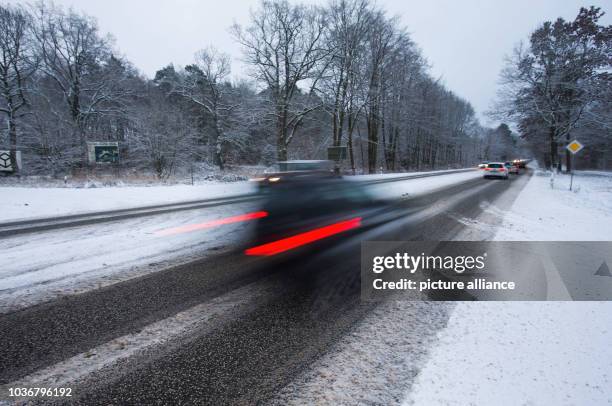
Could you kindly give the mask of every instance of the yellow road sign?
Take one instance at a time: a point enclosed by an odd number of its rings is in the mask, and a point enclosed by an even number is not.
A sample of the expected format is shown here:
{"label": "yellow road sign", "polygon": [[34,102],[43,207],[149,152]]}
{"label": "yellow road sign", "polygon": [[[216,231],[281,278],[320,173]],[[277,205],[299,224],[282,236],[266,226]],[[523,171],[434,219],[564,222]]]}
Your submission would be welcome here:
{"label": "yellow road sign", "polygon": [[575,140],[568,144],[566,148],[573,154],[575,154],[577,153],[584,148],[584,144],[583,146],[579,141]]}

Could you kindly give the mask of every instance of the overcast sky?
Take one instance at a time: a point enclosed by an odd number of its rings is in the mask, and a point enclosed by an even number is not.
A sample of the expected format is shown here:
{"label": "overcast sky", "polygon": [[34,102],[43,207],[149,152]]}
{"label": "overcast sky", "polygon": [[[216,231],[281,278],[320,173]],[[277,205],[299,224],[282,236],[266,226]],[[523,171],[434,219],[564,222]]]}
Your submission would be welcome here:
{"label": "overcast sky", "polygon": [[[573,0],[420,0],[377,0],[390,14],[399,17],[432,66],[431,74],[441,78],[447,87],[473,104],[483,122],[488,121],[481,114],[490,107],[495,96],[498,76],[504,58],[520,40],[525,40],[531,31],[544,21],[562,17],[573,20],[581,6],[597,5],[607,12],[612,12],[611,1],[591,1],[587,3]],[[235,21],[241,24],[248,24],[249,8],[257,7],[260,0],[56,0],[56,4],[71,6],[97,18],[102,31],[111,33],[116,38],[116,48],[150,78],[160,68],[172,62],[176,65],[185,65],[191,62],[195,51],[211,44],[234,57],[233,71],[234,78],[243,75],[240,59],[240,50],[228,33],[228,28]],[[604,17],[604,24],[611,24],[610,14]],[[324,3],[326,0],[307,0],[307,2]]]}

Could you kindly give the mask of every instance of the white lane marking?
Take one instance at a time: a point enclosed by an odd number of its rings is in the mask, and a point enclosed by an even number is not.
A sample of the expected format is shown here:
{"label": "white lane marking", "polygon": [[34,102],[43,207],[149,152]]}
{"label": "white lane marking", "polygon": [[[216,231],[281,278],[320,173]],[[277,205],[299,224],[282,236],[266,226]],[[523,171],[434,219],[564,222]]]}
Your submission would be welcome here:
{"label": "white lane marking", "polygon": [[557,268],[548,252],[541,252],[540,255],[541,262],[544,268],[547,286],[546,299],[548,301],[571,301],[572,297],[564,284]]}
{"label": "white lane marking", "polygon": [[187,334],[208,325],[212,329],[215,321],[220,320],[223,315],[230,314],[233,320],[255,305],[272,297],[273,292],[278,291],[278,285],[265,280],[241,287],[229,293],[193,307],[168,318],[153,323],[143,328],[140,332],[122,336],[58,363],[35,372],[16,381],[4,385],[0,393],[4,393],[8,387],[65,387],[72,386],[86,378],[90,374],[119,361],[127,358],[146,348],[167,344],[171,340]]}

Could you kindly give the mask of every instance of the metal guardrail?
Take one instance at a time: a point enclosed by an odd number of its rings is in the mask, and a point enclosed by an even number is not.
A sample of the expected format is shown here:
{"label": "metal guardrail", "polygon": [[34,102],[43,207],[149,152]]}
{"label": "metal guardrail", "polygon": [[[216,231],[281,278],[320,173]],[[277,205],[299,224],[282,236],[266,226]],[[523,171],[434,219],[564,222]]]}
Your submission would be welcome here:
{"label": "metal guardrail", "polygon": [[366,184],[388,183],[389,182],[408,180],[413,179],[429,177],[445,175],[473,171],[478,170],[475,168],[468,168],[464,169],[446,170],[423,173],[419,173],[410,175],[393,177],[394,178],[389,178],[377,179],[369,181],[368,180],[360,181]]}
{"label": "metal guardrail", "polygon": [[[238,195],[171,203],[113,210],[93,212],[46,218],[27,219],[0,223],[0,238],[21,234],[94,224],[155,215],[181,211],[212,207],[255,201],[261,198],[256,192]],[[445,175],[464,172],[473,171],[473,167],[468,169],[439,171],[371,180],[361,180],[356,182],[367,185],[383,183],[388,183],[413,179]]]}
{"label": "metal guardrail", "polygon": [[93,224],[155,215],[188,210],[234,204],[257,200],[260,197],[255,194],[247,194],[221,198],[197,200],[192,201],[140,207],[134,208],[105,211],[87,213],[47,218],[32,219],[0,223],[0,238],[20,234]]}

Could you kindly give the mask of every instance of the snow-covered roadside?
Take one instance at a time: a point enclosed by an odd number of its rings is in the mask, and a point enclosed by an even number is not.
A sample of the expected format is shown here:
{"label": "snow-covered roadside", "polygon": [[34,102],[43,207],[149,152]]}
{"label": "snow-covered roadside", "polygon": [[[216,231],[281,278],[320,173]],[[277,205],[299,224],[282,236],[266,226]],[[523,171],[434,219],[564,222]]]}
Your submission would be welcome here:
{"label": "snow-covered roadside", "polygon": [[[386,179],[395,178],[399,178],[409,176],[419,175],[432,174],[439,172],[448,172],[450,175],[454,172],[460,173],[464,173],[466,169],[471,169],[469,168],[465,168],[461,169],[452,169],[444,170],[424,171],[414,172],[396,173],[374,174],[353,175],[351,176],[346,176],[346,179],[355,181],[372,180]],[[478,172],[474,168],[474,172]]]}
{"label": "snow-covered roadside", "polygon": [[[450,405],[481,404],[511,405],[520,404],[545,405],[612,404],[612,395],[609,389],[612,383],[612,329],[612,302],[485,302],[469,303],[461,302],[456,305],[446,328],[438,333],[439,342],[433,346],[428,360],[415,382],[407,381],[406,405]],[[504,218],[495,237],[496,240],[548,241],[553,240],[612,240],[612,178],[583,174],[574,178],[578,192],[569,191],[569,175],[556,176],[553,189],[547,176],[533,176]]]}
{"label": "snow-covered roadside", "polygon": [[[482,173],[476,170],[475,171],[454,173],[439,176],[419,178],[388,183],[381,183],[370,185],[367,188],[371,195],[380,198],[392,199],[413,197],[433,192],[442,188],[461,183],[482,177]],[[376,177],[386,176],[392,178],[397,176],[393,173],[388,175],[370,175]]]}
{"label": "snow-covered roadside", "polygon": [[238,195],[252,192],[256,189],[253,182],[244,181],[242,182],[206,182],[194,186],[188,185],[110,187],[98,188],[37,188],[15,187],[0,187],[0,194],[2,198],[2,209],[0,213],[0,222],[20,219],[49,217],[81,213],[138,207],[152,205]]}
{"label": "snow-covered roadside", "polygon": [[610,404],[612,397],[610,390],[612,383],[612,306],[607,302],[466,302],[457,304],[446,328],[439,335],[439,342],[433,346],[431,355],[426,365],[421,371],[405,404],[410,405],[575,405],[597,405]]}
{"label": "snow-covered roadside", "polygon": [[570,175],[556,175],[553,189],[550,185],[550,177],[542,172],[536,172],[513,205],[511,211],[506,214],[495,238],[496,240],[517,241],[521,240],[542,241],[592,241],[599,240],[608,241],[612,240],[612,177],[602,176],[590,176],[583,174],[574,177],[573,187],[574,191],[569,191]]}
{"label": "snow-covered roadside", "polygon": [[[94,188],[58,188],[36,187],[0,187],[0,194],[2,198],[2,209],[0,213],[0,222],[25,219],[41,218],[101,211],[132,208],[153,205],[232,196],[256,192],[256,183],[247,181],[233,182],[211,182],[199,182],[195,185],[137,186],[118,186]],[[477,176],[477,171],[473,171],[414,180],[417,191],[427,187],[437,187]],[[345,179],[356,181],[388,179],[410,175],[428,174],[433,172],[350,176]],[[386,186],[377,186],[376,191],[388,191],[392,189]],[[397,182],[398,187],[403,186]]]}

